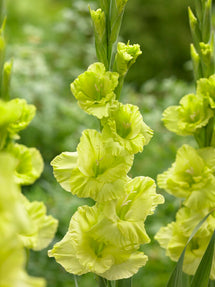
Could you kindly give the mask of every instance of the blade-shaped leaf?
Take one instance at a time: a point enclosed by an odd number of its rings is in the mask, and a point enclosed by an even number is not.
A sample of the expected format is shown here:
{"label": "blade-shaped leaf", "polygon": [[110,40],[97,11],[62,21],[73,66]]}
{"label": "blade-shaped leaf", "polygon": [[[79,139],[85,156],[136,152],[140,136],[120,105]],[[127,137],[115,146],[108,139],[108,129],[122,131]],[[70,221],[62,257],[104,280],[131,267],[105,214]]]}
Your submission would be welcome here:
{"label": "blade-shaped leaf", "polygon": [[214,232],[209,243],[207,248],[204,254],[196,272],[193,278],[192,282],[191,287],[199,286],[200,287],[207,287],[208,285],[209,279],[212,263],[214,251],[215,237],[215,230]]}
{"label": "blade-shaped leaf", "polygon": [[214,209],[206,215],[199,223],[194,229],[186,244],[184,249],[175,267],[167,284],[167,287],[184,287],[183,281],[182,278],[183,271],[182,270],[183,266],[183,262],[186,249],[187,246],[192,239],[195,235],[201,226],[212,212],[214,211]]}

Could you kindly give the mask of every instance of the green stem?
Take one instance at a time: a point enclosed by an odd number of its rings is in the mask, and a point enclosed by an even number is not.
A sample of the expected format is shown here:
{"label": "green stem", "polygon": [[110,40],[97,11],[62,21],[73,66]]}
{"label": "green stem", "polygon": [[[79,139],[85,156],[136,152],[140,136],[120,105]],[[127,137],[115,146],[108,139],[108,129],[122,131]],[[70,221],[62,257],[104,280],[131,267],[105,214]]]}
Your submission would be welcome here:
{"label": "green stem", "polygon": [[112,0],[110,0],[109,9],[107,17],[107,56],[108,64],[108,68],[109,72],[111,70],[112,54],[112,44],[110,40],[111,38],[111,20],[112,14],[111,16],[112,4]]}
{"label": "green stem", "polygon": [[79,287],[78,284],[76,275],[74,275],[74,277],[75,287]]}
{"label": "green stem", "polygon": [[119,78],[118,85],[115,91],[117,101],[118,100],[119,100],[121,92],[124,82],[124,76],[120,76]]}

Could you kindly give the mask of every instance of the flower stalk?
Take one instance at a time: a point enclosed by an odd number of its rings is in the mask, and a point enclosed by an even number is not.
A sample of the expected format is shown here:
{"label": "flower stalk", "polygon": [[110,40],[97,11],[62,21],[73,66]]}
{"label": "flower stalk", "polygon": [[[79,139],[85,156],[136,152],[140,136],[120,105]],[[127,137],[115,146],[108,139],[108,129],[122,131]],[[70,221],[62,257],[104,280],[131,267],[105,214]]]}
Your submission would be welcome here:
{"label": "flower stalk", "polygon": [[[195,0],[195,13],[188,7],[188,12],[193,43],[191,45],[191,56],[193,63],[193,68],[196,87],[196,93],[183,96],[178,105],[168,107],[163,114],[163,121],[168,130],[182,136],[193,136],[196,141],[198,148],[194,148],[186,144],[179,148],[176,155],[176,160],[169,169],[158,176],[157,181],[159,187],[164,189],[169,193],[183,200],[182,205],[176,215],[176,220],[161,228],[156,237],[162,247],[166,249],[166,254],[174,261],[178,261],[181,253],[186,245],[187,249],[185,256],[183,268],[184,272],[190,275],[195,274],[202,257],[215,229],[215,220],[214,213],[211,213],[187,246],[188,239],[189,239],[195,226],[214,208],[215,196],[215,176],[213,159],[215,159],[215,148],[214,133],[215,125],[214,121],[215,113],[214,95],[215,87],[214,50],[214,33],[212,27],[212,0]],[[215,271],[213,266],[210,272],[210,279],[215,280]]]}
{"label": "flower stalk", "polygon": [[127,0],[108,1],[102,0],[100,8],[94,11],[90,9],[95,35],[95,43],[97,55],[99,62],[91,64],[87,71],[80,75],[71,85],[71,90],[79,105],[85,112],[96,117],[100,123],[100,131],[86,129],[82,133],[76,152],[64,152],[54,158],[51,163],[54,171],[54,175],[61,186],[67,191],[80,197],[92,198],[96,203],[92,206],[80,206],[71,219],[68,231],[62,240],[54,245],[53,249],[48,252],[49,256],[55,258],[68,272],[79,275],[92,272],[98,276],[98,283],[100,287],[132,287],[131,278],[140,268],[146,264],[147,256],[140,249],[140,245],[148,243],[150,240],[146,232],[144,223],[148,215],[152,215],[157,205],[163,203],[163,197],[155,192],[155,183],[151,178],[142,176],[131,179],[128,175],[134,160],[134,154],[142,151],[144,146],[148,144],[152,136],[153,132],[144,122],[138,107],[130,104],[122,104],[119,100],[124,79],[129,69],[141,53],[139,45],[134,45],[118,43],[116,52],[115,48],[125,7]]}

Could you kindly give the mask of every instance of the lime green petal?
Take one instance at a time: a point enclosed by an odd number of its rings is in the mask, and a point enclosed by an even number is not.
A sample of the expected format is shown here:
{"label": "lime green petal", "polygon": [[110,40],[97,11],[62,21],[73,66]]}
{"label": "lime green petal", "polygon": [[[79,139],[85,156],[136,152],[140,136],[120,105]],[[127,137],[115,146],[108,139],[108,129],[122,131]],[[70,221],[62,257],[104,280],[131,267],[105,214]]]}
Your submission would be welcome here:
{"label": "lime green petal", "polygon": [[1,152],[0,155],[0,213],[1,219],[5,218],[13,223],[11,226],[11,228],[18,232],[21,230],[27,230],[29,226],[30,222],[23,209],[23,205],[21,199],[21,191],[18,185],[15,183],[14,178],[15,169],[18,161],[9,154]]}
{"label": "lime green petal", "polygon": [[[70,152],[63,153],[55,158],[51,163],[53,167],[55,177],[64,189],[73,193],[80,197],[90,197],[98,201],[114,199],[122,195],[124,191],[124,186],[127,181],[127,173],[130,169],[133,161],[133,156],[121,150],[117,144],[106,140],[103,135],[95,130],[85,130],[82,135],[80,142],[77,148],[77,153],[68,153]],[[112,154],[114,150],[118,151]]]}
{"label": "lime green petal", "polygon": [[[130,169],[133,162],[133,156],[128,154],[121,149],[121,154],[115,155],[120,152],[118,147],[115,143],[110,141],[106,142],[106,138],[100,133],[95,130],[85,130],[82,135],[80,142],[77,149],[78,153],[78,167],[82,173],[87,176],[94,177],[98,177],[101,181],[105,177],[104,181],[107,182],[118,179],[124,175],[125,176]],[[117,152],[113,151],[117,149]],[[89,159],[86,161],[85,159]]]}
{"label": "lime green petal", "polygon": [[[193,230],[193,226],[197,226],[198,223],[208,214],[208,210],[206,209],[199,209],[198,212],[197,211],[187,207],[182,207],[184,208],[180,208],[176,215],[176,221],[180,226],[181,231],[185,236],[189,237]],[[215,218],[213,214],[211,214],[205,221],[201,226],[197,233],[198,237],[209,237],[212,235],[214,227],[215,222]]]}
{"label": "lime green petal", "polygon": [[73,244],[73,238],[69,231],[67,232],[63,239],[59,242],[54,245],[53,249],[48,251],[48,256],[51,257],[55,257],[56,261],[63,266],[66,271],[74,274],[81,275],[88,272],[89,271],[83,267],[80,263],[76,256],[76,253]]}
{"label": "lime green petal", "polygon": [[213,178],[211,171],[195,149],[188,145],[183,145],[178,151],[176,156],[176,160],[172,167],[162,174],[158,175],[157,181],[159,188],[164,188],[167,192],[176,196],[181,197],[187,198],[193,190],[199,190],[206,186]]}
{"label": "lime green petal", "polygon": [[213,116],[213,111],[209,108],[208,101],[194,94],[188,94],[182,98],[180,102],[180,106],[171,106],[166,109],[163,114],[163,121],[166,127],[171,131],[176,133],[176,134],[184,136],[189,135],[193,135],[196,131],[198,129],[206,125],[211,117]]}
{"label": "lime green petal", "polygon": [[106,119],[102,120],[103,129],[103,133],[105,137],[113,137],[113,139],[121,144],[124,149],[131,153],[136,153],[142,151],[144,145],[148,144],[151,138],[153,133],[151,129],[143,122],[142,116],[137,106],[132,105],[128,104],[124,105],[120,103],[117,108],[112,108],[110,113],[110,117]]}
{"label": "lime green petal", "polygon": [[38,201],[30,202],[26,199],[28,198],[23,197],[23,204],[29,217],[31,221],[31,229],[28,233],[20,234],[20,238],[22,241],[25,247],[30,248],[34,250],[41,250],[47,247],[51,241],[52,241],[56,231],[58,223],[58,221],[51,216],[47,216],[46,213],[46,208],[43,202],[36,202]]}
{"label": "lime green petal", "polygon": [[[128,192],[127,198],[123,201],[121,211],[124,215],[125,220],[130,220],[134,221],[145,220],[147,216],[153,214],[154,211],[157,205],[163,203],[164,201],[164,197],[156,193],[156,188],[154,180],[148,177],[137,177],[135,178],[129,182],[127,186]],[[125,213],[125,210],[122,209],[126,209]]]}
{"label": "lime green petal", "polygon": [[42,278],[33,277],[28,275],[24,272],[20,272],[17,276],[15,285],[10,286],[13,287],[21,287],[19,286],[26,287],[45,287],[46,285],[46,281]]}
{"label": "lime green petal", "polygon": [[26,128],[35,116],[36,109],[34,105],[30,105],[23,99],[14,99],[10,101],[11,103],[12,104],[16,106],[16,109],[20,111],[19,117],[13,122],[9,125],[8,130],[11,135],[13,135],[22,130]]}
{"label": "lime green petal", "polygon": [[171,131],[178,134],[183,135],[183,134],[180,130],[178,126],[178,121],[180,117],[180,106],[168,106],[170,107],[166,108],[162,115],[163,117],[162,119],[166,128]]}
{"label": "lime green petal", "polygon": [[98,274],[101,276],[109,280],[118,280],[131,277],[132,276],[138,272],[139,268],[143,267],[146,264],[148,257],[141,252],[132,252],[127,260],[120,262],[120,260],[113,265],[109,270],[102,274]]}
{"label": "lime green petal", "polygon": [[43,170],[43,161],[40,153],[37,149],[33,148],[27,148],[26,146],[18,144],[9,144],[5,150],[16,158],[18,162],[15,173],[15,182],[21,185],[26,185],[34,183],[35,180],[39,178]]}
{"label": "lime green petal", "polygon": [[4,286],[3,284],[7,285],[5,284],[11,284],[12,287],[15,282],[17,282],[15,280],[18,272],[19,273],[23,269],[25,262],[25,254],[23,248],[23,247],[16,234],[16,231],[14,227],[12,222],[3,222],[5,223],[0,223],[0,230],[1,234],[0,241],[0,282],[2,281],[2,285],[0,284],[0,286]]}
{"label": "lime green petal", "polygon": [[91,231],[94,235],[92,236],[98,240],[106,242],[112,242],[114,245],[123,247],[126,250],[137,248],[138,248],[140,244],[144,244],[150,242],[150,240],[145,230],[144,222],[138,221],[140,222],[131,222],[127,221],[119,220],[114,221],[114,222],[107,218],[104,218],[97,224],[91,229]]}
{"label": "lime green petal", "polygon": [[77,159],[77,153],[75,152],[63,152],[52,160],[51,164],[53,167],[54,175],[59,184],[67,191],[71,191],[70,185],[70,181],[72,170],[76,167]]}
{"label": "lime green petal", "polygon": [[125,76],[125,75],[132,64],[134,64],[138,56],[142,54],[142,53],[138,44],[131,45],[122,43],[123,42],[118,42],[117,47],[117,53],[115,59],[114,66],[114,70],[119,73],[120,76]]}
{"label": "lime green petal", "polygon": [[[203,218],[208,212],[206,211],[201,211],[197,213],[191,209],[185,207],[180,209],[176,216],[176,222],[169,223],[166,227],[162,227],[156,235],[155,238],[160,243],[161,247],[166,248],[166,254],[174,261],[178,260],[188,240],[193,231],[193,226],[196,226]],[[212,215],[210,215],[187,246],[184,260],[183,269],[185,273],[192,275],[195,273],[211,237],[214,229],[215,219]]]}
{"label": "lime green petal", "polygon": [[88,113],[94,115],[100,119],[103,117],[108,116],[108,111],[110,106],[115,99],[114,91],[118,83],[118,74],[113,72],[106,72],[103,64],[98,62],[91,65],[86,72],[80,75],[71,85],[71,90],[73,94],[78,101],[80,107]]}
{"label": "lime green petal", "polygon": [[[119,149],[114,142],[106,142],[106,138],[100,133],[95,130],[85,130],[82,135],[80,142],[77,149],[78,153],[78,167],[80,172],[74,170],[75,175],[77,176],[70,180],[74,182],[71,184],[71,191],[76,193],[77,195],[81,193],[83,195],[86,191],[85,197],[89,197],[89,196],[98,201],[114,199],[120,196],[124,190],[124,185],[127,181],[126,173],[130,170],[133,160],[133,156],[123,151],[123,149],[119,155]],[[82,177],[83,184],[80,186],[74,183],[80,183],[81,177]],[[114,153],[114,149],[118,151]]]}
{"label": "lime green petal", "polygon": [[5,101],[0,100],[0,127],[1,131],[0,136],[0,149],[2,149],[6,143],[6,141],[8,134],[9,134],[8,129],[13,123],[18,121],[18,120],[21,116],[21,112],[17,107],[14,101],[5,102]]}
{"label": "lime green petal", "polygon": [[203,78],[197,81],[197,94],[209,100],[209,101],[211,108],[215,108],[215,75],[213,75],[208,78]]}
{"label": "lime green petal", "polygon": [[213,147],[207,147],[199,149],[197,151],[200,156],[204,161],[209,168],[210,168],[214,175],[215,173],[215,148]]}
{"label": "lime green petal", "polygon": [[113,255],[104,251],[108,248],[105,242],[98,241],[94,239],[92,234],[91,229],[98,221],[100,215],[96,206],[91,207],[87,206],[83,206],[78,208],[78,210],[73,216],[70,223],[69,229],[66,235],[63,240],[55,245],[53,250],[49,252],[49,256],[54,256],[59,263],[62,264],[65,269],[72,273],[78,274],[82,274],[88,272],[100,273],[105,271],[110,268],[113,263]]}

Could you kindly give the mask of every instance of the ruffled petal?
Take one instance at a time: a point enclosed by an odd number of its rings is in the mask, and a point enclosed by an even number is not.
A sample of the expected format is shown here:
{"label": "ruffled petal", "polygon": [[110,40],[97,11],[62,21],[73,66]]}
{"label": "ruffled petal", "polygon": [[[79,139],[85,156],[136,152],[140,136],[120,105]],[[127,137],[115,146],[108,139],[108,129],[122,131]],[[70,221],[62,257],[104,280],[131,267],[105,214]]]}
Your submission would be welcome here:
{"label": "ruffled petal", "polygon": [[17,166],[15,172],[15,182],[21,185],[26,185],[31,184],[35,182],[35,180],[39,178],[43,170],[43,160],[40,153],[37,149],[33,148],[27,148],[26,146],[18,144],[9,144],[5,150],[9,153],[13,155],[17,160]]}

